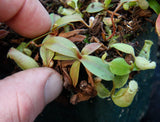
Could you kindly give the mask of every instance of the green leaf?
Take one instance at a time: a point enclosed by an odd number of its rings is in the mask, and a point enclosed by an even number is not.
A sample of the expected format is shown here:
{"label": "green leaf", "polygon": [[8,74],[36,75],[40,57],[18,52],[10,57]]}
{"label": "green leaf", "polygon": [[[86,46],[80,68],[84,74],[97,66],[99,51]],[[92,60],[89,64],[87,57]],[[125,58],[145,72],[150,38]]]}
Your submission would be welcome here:
{"label": "green leaf", "polygon": [[150,58],[150,49],[153,44],[153,42],[149,40],[145,40],[145,43],[139,54],[140,57],[143,57],[147,59],[148,61]]}
{"label": "green leaf", "polygon": [[73,8],[76,9],[78,8],[78,0],[70,0],[72,1],[68,1],[67,4]]}
{"label": "green leaf", "polygon": [[136,67],[137,67],[141,70],[154,69],[156,68],[156,62],[153,61],[151,62],[145,58],[143,57],[137,56],[136,58],[135,56],[135,61]]}
{"label": "green leaf", "polygon": [[52,28],[56,21],[61,18],[59,15],[52,13],[50,15],[52,25],[51,23],[51,29],[49,30],[52,30]]}
{"label": "green leaf", "polygon": [[54,52],[48,49],[43,46],[40,48],[40,55],[42,59],[43,65],[48,67],[49,65],[50,67],[50,64],[53,58],[54,54]]}
{"label": "green leaf", "polygon": [[23,53],[29,56],[33,55],[32,54],[32,51],[28,48],[24,48],[23,51]]}
{"label": "green leaf", "polygon": [[79,61],[75,61],[72,65],[70,70],[70,74],[73,84],[73,85],[75,88],[78,82],[79,74],[80,66],[80,62]]}
{"label": "green leaf", "polygon": [[123,9],[127,11],[127,9],[128,11],[130,7],[128,2],[123,4]]}
{"label": "green leaf", "polygon": [[[48,49],[43,45],[42,47],[41,45],[40,51],[40,55],[42,59],[43,65],[44,66],[49,67],[53,58],[54,54],[54,52]],[[42,43],[43,44],[49,39],[53,36],[49,35],[47,36],[46,36]]]}
{"label": "green leaf", "polygon": [[[110,17],[104,17],[103,20],[104,24],[110,27],[112,26],[112,21]],[[117,23],[122,19],[118,18],[120,19],[115,18],[113,19],[114,23]]]}
{"label": "green leaf", "polygon": [[54,25],[53,24],[54,27],[53,28],[61,27],[65,25],[71,23],[69,22],[74,22],[83,21],[83,20],[80,15],[75,14],[73,15],[69,15],[62,17],[56,21]]}
{"label": "green leaf", "polygon": [[131,72],[131,68],[132,66],[127,63],[126,62],[123,58],[117,58],[113,60],[109,63],[109,67],[112,73],[117,75],[121,75],[119,76],[129,74]]}
{"label": "green leaf", "polygon": [[94,56],[91,56],[83,55],[81,60],[80,60],[83,65],[92,73],[97,76],[100,77],[100,78],[108,81],[113,79],[114,77],[114,75],[110,72],[109,67],[110,66],[99,58]]}
{"label": "green leaf", "polygon": [[150,8],[152,8],[156,13],[158,16],[160,13],[160,4],[155,0],[148,0],[148,1]]}
{"label": "green leaf", "polygon": [[23,42],[16,48],[16,49],[22,52],[23,52],[24,48],[26,47],[27,43]]}
{"label": "green leaf", "polygon": [[136,94],[138,89],[138,85],[136,81],[132,80],[129,82],[128,88],[121,88],[116,94],[112,95],[112,99],[115,104],[120,107],[128,107],[132,102]]}
{"label": "green leaf", "polygon": [[135,56],[134,49],[133,47],[127,44],[123,43],[117,43],[113,44],[109,47],[114,48],[125,53],[130,54],[133,56]]}
{"label": "green leaf", "polygon": [[90,3],[87,8],[86,11],[89,13],[96,13],[101,11],[104,10],[104,4],[103,4],[99,2],[92,2],[94,3]]}
{"label": "green leaf", "polygon": [[46,43],[43,43],[46,48],[52,50],[54,52],[56,52],[65,56],[68,56],[73,58],[78,59],[80,55],[80,53],[78,49],[74,43],[67,39],[63,37],[53,36],[51,37],[46,41],[44,42]]}
{"label": "green leaf", "polygon": [[26,55],[18,50],[14,48],[11,48],[8,53],[7,56],[8,57],[14,60],[21,69],[26,70],[27,69],[39,67],[38,63],[33,59],[30,57]]}
{"label": "green leaf", "polygon": [[104,61],[108,55],[106,52],[102,55],[102,58],[101,56],[102,61]]}
{"label": "green leaf", "polygon": [[58,10],[58,14],[67,15],[71,15],[75,13],[75,11],[74,10],[69,8],[70,9],[65,8],[64,9],[61,5]]}
{"label": "green leaf", "polygon": [[126,84],[129,77],[129,74],[126,75],[118,76],[119,75],[115,76],[115,78],[113,80],[115,87],[116,88],[120,88],[124,86]]}
{"label": "green leaf", "polygon": [[16,48],[16,49],[20,51],[29,56],[33,55],[32,54],[32,52],[29,48],[25,48],[27,47],[27,43],[23,42]]}
{"label": "green leaf", "polygon": [[66,56],[56,53],[54,57],[54,60],[75,60],[75,58],[70,57]]}
{"label": "green leaf", "polygon": [[96,43],[91,43],[89,44],[88,44],[82,49],[81,54],[84,55],[88,55],[92,53],[98,49],[101,45],[102,44]]}
{"label": "green leaf", "polygon": [[95,86],[97,93],[98,96],[103,99],[104,98],[106,98],[110,96],[110,91],[100,82],[96,83],[95,82]]}
{"label": "green leaf", "polygon": [[105,8],[109,8],[108,7],[111,2],[111,0],[105,0],[104,3]]}
{"label": "green leaf", "polygon": [[137,2],[140,8],[143,9],[148,9],[149,5],[149,3],[145,0],[138,0]]}

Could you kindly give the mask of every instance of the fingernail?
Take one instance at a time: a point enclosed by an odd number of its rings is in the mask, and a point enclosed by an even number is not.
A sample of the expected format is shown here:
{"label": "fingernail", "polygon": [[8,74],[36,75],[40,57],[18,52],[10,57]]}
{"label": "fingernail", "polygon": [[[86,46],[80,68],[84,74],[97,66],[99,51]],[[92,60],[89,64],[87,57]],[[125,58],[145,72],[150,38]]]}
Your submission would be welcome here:
{"label": "fingernail", "polygon": [[54,74],[50,75],[47,81],[45,86],[44,91],[45,104],[47,104],[52,101],[57,97],[58,97],[61,92],[63,87],[62,86],[62,80],[61,76],[57,73],[52,73]]}

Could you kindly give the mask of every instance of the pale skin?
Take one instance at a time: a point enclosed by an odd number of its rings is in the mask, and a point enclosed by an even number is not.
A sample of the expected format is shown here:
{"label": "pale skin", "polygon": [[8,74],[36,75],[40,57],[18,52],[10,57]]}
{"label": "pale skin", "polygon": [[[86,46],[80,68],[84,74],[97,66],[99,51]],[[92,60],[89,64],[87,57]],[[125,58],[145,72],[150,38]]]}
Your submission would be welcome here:
{"label": "pale skin", "polygon": [[[36,68],[34,69],[26,70],[12,75],[1,80],[0,81],[0,122],[32,122],[43,109],[45,106],[47,104],[53,100],[61,93],[62,89],[62,80],[60,74],[52,69],[48,68]],[[3,22],[9,25],[11,28],[24,37],[33,38],[42,34],[46,32],[50,29],[51,23],[49,16],[47,12],[38,0],[0,0],[0,22]]]}

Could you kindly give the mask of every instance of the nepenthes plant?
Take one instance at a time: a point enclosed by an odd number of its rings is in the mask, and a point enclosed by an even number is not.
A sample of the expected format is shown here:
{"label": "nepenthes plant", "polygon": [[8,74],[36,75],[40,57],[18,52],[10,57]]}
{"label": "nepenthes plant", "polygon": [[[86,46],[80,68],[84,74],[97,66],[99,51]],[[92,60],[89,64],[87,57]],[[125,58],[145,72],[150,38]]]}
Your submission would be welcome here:
{"label": "nepenthes plant", "polygon": [[[14,60],[20,68],[24,70],[37,67],[49,67],[58,71],[62,76],[64,83],[64,88],[70,92],[70,103],[75,104],[82,101],[88,100],[98,95],[102,99],[108,98],[110,97],[117,106],[124,107],[128,107],[132,102],[138,90],[138,81],[134,81],[134,75],[142,70],[155,69],[156,63],[150,60],[151,47],[154,43],[150,40],[144,40],[144,45],[136,52],[137,42],[131,42],[131,40],[134,36],[135,32],[137,34],[141,24],[147,18],[151,16],[151,12],[147,9],[151,7],[158,15],[159,11],[155,5],[156,1],[136,0],[122,0],[115,2],[110,0],[87,2],[87,6],[83,7],[82,1],[74,0],[70,0],[64,3],[64,6],[60,6],[56,13],[51,13],[52,26],[49,32],[28,42],[23,42],[16,48],[11,48],[8,53],[8,57]],[[111,86],[106,85],[107,82],[112,82]]]}

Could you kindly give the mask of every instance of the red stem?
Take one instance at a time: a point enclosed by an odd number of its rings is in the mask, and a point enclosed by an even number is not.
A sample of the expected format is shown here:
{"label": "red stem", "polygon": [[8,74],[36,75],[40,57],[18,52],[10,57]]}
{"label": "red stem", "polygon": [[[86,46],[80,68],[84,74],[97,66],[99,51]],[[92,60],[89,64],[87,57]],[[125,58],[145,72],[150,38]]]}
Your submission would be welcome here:
{"label": "red stem", "polygon": [[114,36],[116,31],[116,27],[113,19],[114,17],[114,15],[119,9],[122,5],[122,3],[119,3],[115,10],[113,12],[111,18],[112,23],[113,27],[113,31],[111,35],[107,38],[104,40],[106,41],[113,37]]}

